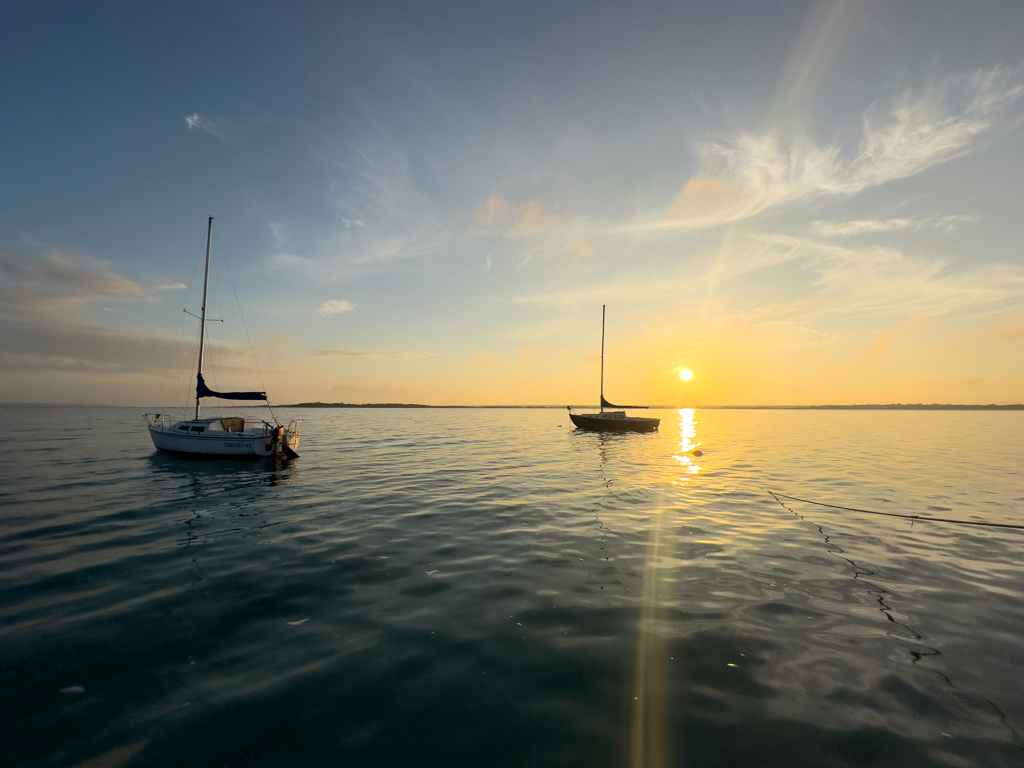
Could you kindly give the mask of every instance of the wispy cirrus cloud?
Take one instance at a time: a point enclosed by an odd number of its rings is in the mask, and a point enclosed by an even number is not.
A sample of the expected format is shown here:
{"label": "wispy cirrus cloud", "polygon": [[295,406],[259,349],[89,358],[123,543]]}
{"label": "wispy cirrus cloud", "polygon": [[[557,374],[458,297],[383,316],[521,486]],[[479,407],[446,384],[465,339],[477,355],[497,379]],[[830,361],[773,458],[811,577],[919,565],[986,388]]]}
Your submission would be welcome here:
{"label": "wispy cirrus cloud", "polygon": [[810,267],[817,275],[804,298],[790,302],[767,305],[762,310],[775,314],[819,319],[829,316],[858,316],[889,317],[939,315],[961,310],[987,308],[1024,299],[1024,269],[1014,264],[990,263],[973,270],[952,270],[948,261],[941,258],[922,256],[911,257],[894,248],[881,246],[861,248],[851,248],[807,238],[775,234],[750,236],[746,257],[742,263],[748,266],[768,266],[794,261]]}
{"label": "wispy cirrus cloud", "polygon": [[347,300],[337,299],[326,301],[319,306],[315,312],[325,318],[333,317],[353,311],[357,306]]}
{"label": "wispy cirrus cloud", "polygon": [[[1024,66],[998,67],[948,79],[915,93],[906,93],[878,117],[873,109],[862,118],[859,140],[852,144],[815,142],[807,134],[778,127],[705,140],[693,145],[701,167],[665,210],[641,212],[625,218],[591,217],[585,212],[563,213],[558,204],[537,199],[513,200],[499,187],[478,206],[460,213],[444,213],[429,196],[419,194],[404,154],[399,147],[383,146],[374,151],[350,149],[333,158],[323,158],[335,175],[333,199],[340,225],[331,237],[303,257],[283,252],[272,257],[271,268],[299,270],[319,280],[333,280],[348,274],[394,270],[401,262],[480,257],[480,242],[489,241],[485,264],[504,257],[517,264],[564,259],[580,262],[603,236],[633,236],[649,232],[694,232],[828,196],[851,196],[866,189],[913,175],[969,152],[981,134],[993,127],[1024,91]],[[825,222],[811,230],[821,237],[849,236],[860,233],[936,228],[950,229],[969,220],[953,217],[878,219],[884,223]]]}
{"label": "wispy cirrus cloud", "polygon": [[[850,247],[812,238],[779,234],[746,235],[726,270],[699,274],[683,272],[655,283],[638,279],[607,278],[558,290],[527,293],[514,298],[515,304],[554,307],[588,306],[613,301],[617,304],[660,305],[696,299],[714,281],[734,279],[755,271],[789,264],[801,267],[804,284],[799,287],[800,298],[782,302],[768,301],[734,315],[737,323],[798,322],[808,326],[830,317],[904,317],[938,315],[961,311],[988,311],[1024,300],[1024,268],[1010,263],[990,263],[971,270],[956,269],[944,258],[922,255],[909,256],[896,248],[884,246]],[[731,315],[727,311],[716,320],[710,316],[707,321],[726,322]]]}
{"label": "wispy cirrus cloud", "polygon": [[369,358],[429,358],[436,357],[436,353],[426,353],[395,351],[382,349],[374,350],[317,349],[310,353],[316,357],[346,357]]}
{"label": "wispy cirrus cloud", "polygon": [[226,139],[230,138],[231,128],[231,124],[222,118],[201,116],[198,112],[184,117],[188,131],[198,130],[222,139]]}
{"label": "wispy cirrus cloud", "polygon": [[941,231],[953,230],[966,223],[976,221],[978,217],[967,215],[946,215],[944,216],[923,216],[903,218],[856,220],[843,222],[819,220],[811,222],[811,229],[816,235],[824,237],[838,237],[898,231],[916,232],[923,229],[933,229]]}
{"label": "wispy cirrus cloud", "polygon": [[1017,66],[979,71],[968,77],[951,78],[927,88],[919,97],[906,93],[890,110],[887,120],[878,123],[865,114],[862,125],[862,137],[854,155],[848,159],[839,143],[820,145],[803,134],[786,134],[781,128],[700,142],[695,147],[701,167],[672,202],[665,215],[625,226],[622,230],[703,229],[747,218],[777,206],[829,195],[853,195],[865,189],[914,175],[968,152],[975,138],[992,126],[999,112],[1019,98],[1024,89],[1024,68]]}

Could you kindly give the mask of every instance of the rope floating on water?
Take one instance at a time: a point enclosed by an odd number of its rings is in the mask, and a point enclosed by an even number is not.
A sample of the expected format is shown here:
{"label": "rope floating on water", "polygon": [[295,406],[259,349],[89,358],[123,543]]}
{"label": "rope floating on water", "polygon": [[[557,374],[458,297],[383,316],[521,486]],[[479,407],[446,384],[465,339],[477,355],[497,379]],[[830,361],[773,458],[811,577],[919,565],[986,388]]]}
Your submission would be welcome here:
{"label": "rope floating on water", "polygon": [[824,503],[768,491],[778,502],[782,498],[829,508],[862,513],[901,518],[926,522],[939,522],[963,525],[968,525],[1009,529],[1024,530],[1024,525],[950,519],[867,510]]}

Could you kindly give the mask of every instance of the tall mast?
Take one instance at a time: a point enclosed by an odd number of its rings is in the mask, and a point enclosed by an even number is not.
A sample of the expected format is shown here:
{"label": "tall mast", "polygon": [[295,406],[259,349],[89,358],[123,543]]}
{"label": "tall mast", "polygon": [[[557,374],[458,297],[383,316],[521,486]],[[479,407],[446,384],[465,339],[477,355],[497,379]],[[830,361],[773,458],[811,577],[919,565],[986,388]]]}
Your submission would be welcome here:
{"label": "tall mast", "polygon": [[[601,413],[604,414],[604,309],[605,305],[601,303]],[[196,411],[197,417],[195,418],[199,418],[199,410]],[[200,406],[197,401],[197,410]],[[203,359],[202,355],[199,359]]]}
{"label": "tall mast", "polygon": [[[210,261],[210,257],[212,234],[212,226],[213,218],[211,215],[208,220],[208,236],[206,250],[206,257],[201,317],[200,342],[198,363],[197,382],[203,371],[205,332],[206,315]],[[200,415],[200,398],[197,391],[195,410],[195,419],[198,419]]]}

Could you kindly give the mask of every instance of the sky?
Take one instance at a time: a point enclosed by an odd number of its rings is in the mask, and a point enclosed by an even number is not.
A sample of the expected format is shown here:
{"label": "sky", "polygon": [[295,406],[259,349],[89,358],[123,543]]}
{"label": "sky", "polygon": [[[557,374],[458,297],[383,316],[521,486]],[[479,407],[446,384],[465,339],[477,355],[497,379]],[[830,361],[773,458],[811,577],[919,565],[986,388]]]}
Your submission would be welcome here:
{"label": "sky", "polygon": [[607,305],[605,396],[614,403],[695,404],[1024,403],[1024,5],[1019,2],[681,2],[67,3],[6,1],[0,16],[0,402],[184,405],[193,395],[199,311],[208,216],[214,216],[206,380],[217,390],[266,389],[272,402],[405,402],[435,404],[589,404],[598,400],[602,305]]}

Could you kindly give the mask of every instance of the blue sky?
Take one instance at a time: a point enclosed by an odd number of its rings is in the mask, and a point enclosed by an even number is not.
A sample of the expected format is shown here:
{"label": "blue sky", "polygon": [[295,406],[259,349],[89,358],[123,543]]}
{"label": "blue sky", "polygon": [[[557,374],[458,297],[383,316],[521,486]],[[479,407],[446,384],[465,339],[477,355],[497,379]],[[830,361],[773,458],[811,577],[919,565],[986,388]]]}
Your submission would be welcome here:
{"label": "blue sky", "polygon": [[[169,5],[6,3],[0,14],[0,175],[0,400],[172,404],[183,400],[193,326],[181,310],[197,311],[196,282],[208,215],[215,215],[214,307],[227,321],[211,328],[213,361],[225,389],[267,385],[273,400],[409,401],[443,404],[593,402],[601,304],[609,304],[609,397],[660,403],[1019,402],[1024,398],[1024,277],[1019,220],[1024,188],[1023,6],[1019,3],[793,2],[779,8],[761,3],[300,4],[214,3]],[[237,316],[232,281],[246,318]]]}

